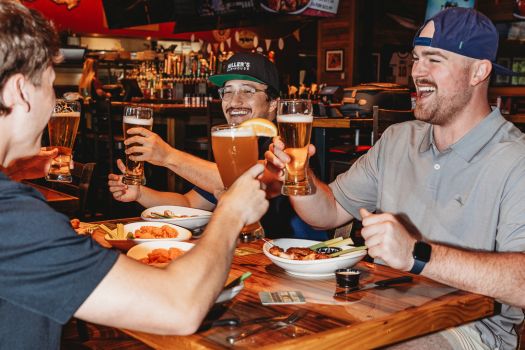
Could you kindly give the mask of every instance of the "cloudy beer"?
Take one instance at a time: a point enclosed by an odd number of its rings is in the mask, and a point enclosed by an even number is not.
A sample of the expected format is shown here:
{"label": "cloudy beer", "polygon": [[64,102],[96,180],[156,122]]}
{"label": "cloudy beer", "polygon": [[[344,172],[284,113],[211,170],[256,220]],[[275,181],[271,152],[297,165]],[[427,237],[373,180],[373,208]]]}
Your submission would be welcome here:
{"label": "cloudy beer", "polygon": [[[288,104],[287,108],[280,106],[277,118],[279,134],[281,139],[285,146],[284,152],[290,156],[291,160],[286,166],[285,179],[282,190],[282,194],[289,195],[306,195],[311,193],[311,188],[307,178],[308,158],[308,146],[310,142],[313,119],[309,101],[299,100],[285,100],[279,103]],[[294,104],[291,108],[290,104]]]}
{"label": "cloudy beer", "polygon": [[[150,108],[132,107],[126,107],[124,112],[123,123],[123,128],[124,138],[128,137],[127,131],[132,128],[137,127],[142,127],[149,130],[152,130],[153,124],[153,112]],[[140,185],[145,183],[144,176],[144,162],[131,160],[129,156],[140,156],[140,153],[134,153],[130,154],[126,154],[126,172],[123,179],[123,183],[130,185]],[[134,143],[126,145],[126,149],[135,146],[142,146],[138,143]]]}
{"label": "cloudy beer", "polygon": [[70,165],[72,161],[72,151],[79,125],[80,119],[80,106],[77,102],[73,101],[57,100],[54,111],[48,123],[49,147],[46,149],[58,149],[58,154],[51,162],[50,168],[45,180],[49,181],[66,182],[72,182],[72,176],[70,172]]}
{"label": "cloudy beer", "polygon": [[[212,146],[214,157],[224,185],[227,188],[231,186],[235,180],[250,168],[257,163],[258,157],[258,149],[257,138],[252,128],[226,125],[221,125],[212,128]],[[248,241],[265,236],[264,232],[259,222],[257,222],[246,226],[242,229],[240,237],[242,241]]]}

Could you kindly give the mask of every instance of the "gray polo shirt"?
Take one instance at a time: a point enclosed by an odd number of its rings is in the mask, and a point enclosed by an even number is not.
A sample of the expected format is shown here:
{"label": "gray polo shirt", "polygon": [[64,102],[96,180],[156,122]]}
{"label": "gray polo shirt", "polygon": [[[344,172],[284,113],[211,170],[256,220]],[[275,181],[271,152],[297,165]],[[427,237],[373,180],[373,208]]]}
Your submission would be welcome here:
{"label": "gray polo shirt", "polygon": [[[330,186],[338,203],[354,217],[360,218],[359,208],[363,207],[369,210],[402,214],[412,222],[426,240],[443,243],[454,246],[486,251],[525,251],[525,137],[513,124],[505,120],[497,108],[458,141],[442,152],[438,151],[433,142],[432,125],[418,121],[412,121],[394,125],[388,128],[375,146],[346,172],[340,175]],[[515,349],[517,339],[512,326],[522,321],[523,313],[521,309],[503,305],[499,315],[476,322],[476,327],[482,334],[483,341],[493,349]]]}

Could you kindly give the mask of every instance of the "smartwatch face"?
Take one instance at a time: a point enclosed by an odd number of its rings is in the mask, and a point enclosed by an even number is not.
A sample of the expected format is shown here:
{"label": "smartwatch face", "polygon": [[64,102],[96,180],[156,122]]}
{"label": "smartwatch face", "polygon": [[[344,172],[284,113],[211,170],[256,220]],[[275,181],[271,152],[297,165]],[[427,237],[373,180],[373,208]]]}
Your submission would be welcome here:
{"label": "smartwatch face", "polygon": [[430,260],[431,250],[431,246],[428,244],[424,242],[419,241],[415,243],[413,254],[414,259],[422,261],[427,262]]}

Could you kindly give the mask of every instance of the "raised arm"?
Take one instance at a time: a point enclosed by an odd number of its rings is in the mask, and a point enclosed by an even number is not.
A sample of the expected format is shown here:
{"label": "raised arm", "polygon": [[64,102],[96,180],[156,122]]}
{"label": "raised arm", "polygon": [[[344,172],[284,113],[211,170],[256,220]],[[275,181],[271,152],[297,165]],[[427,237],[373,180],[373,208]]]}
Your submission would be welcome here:
{"label": "raised arm", "polygon": [[129,147],[126,151],[127,154],[138,153],[142,155],[136,156],[130,156],[130,159],[137,161],[146,161],[152,164],[165,167],[169,169],[193,184],[211,193],[224,188],[216,164],[181,151],[171,147],[158,135],[153,132],[143,128],[133,128],[128,130],[128,134],[133,136],[125,140],[125,145],[136,143],[140,145]]}
{"label": "raised arm", "polygon": [[195,331],[220,292],[227,277],[239,232],[245,224],[257,221],[268,208],[268,203],[265,199],[265,193],[261,188],[260,182],[256,179],[263,170],[263,166],[256,165],[238,179],[230,189],[222,195],[211,220],[198,244],[190,251],[172,263],[165,269],[159,269],[143,265],[124,256],[120,257],[114,267],[76,312],[75,317],[97,323],[111,326],[161,334],[189,334]]}
{"label": "raised arm", "polygon": [[[137,202],[146,208],[162,205],[172,205],[196,208],[207,210],[213,210],[215,206],[194,191],[190,191],[186,194],[182,194],[173,192],[158,191],[145,186],[126,185],[122,181],[124,175],[109,174],[108,181],[109,190],[112,194],[115,200],[123,202]],[[116,164],[123,173],[125,171],[125,167],[122,161],[119,159]]]}

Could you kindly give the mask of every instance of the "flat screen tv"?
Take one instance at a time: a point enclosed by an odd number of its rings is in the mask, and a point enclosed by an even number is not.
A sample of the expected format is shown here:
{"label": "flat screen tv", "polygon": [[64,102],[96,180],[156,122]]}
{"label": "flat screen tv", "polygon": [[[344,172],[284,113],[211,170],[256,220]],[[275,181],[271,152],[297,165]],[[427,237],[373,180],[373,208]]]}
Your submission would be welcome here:
{"label": "flat screen tv", "polygon": [[475,6],[476,0],[427,0],[427,6],[426,10],[425,21],[429,19],[439,12],[447,8],[452,7],[474,8]]}

